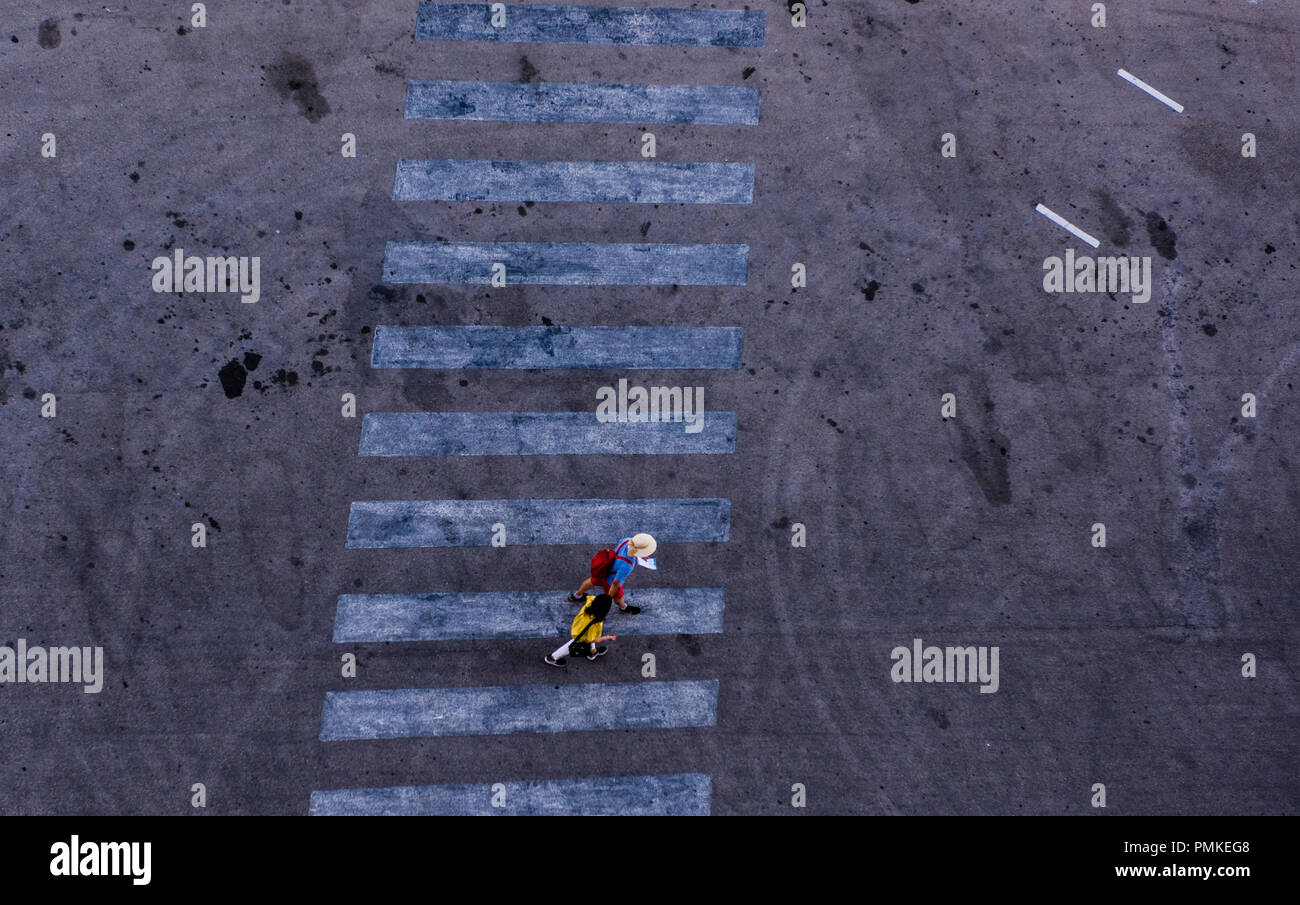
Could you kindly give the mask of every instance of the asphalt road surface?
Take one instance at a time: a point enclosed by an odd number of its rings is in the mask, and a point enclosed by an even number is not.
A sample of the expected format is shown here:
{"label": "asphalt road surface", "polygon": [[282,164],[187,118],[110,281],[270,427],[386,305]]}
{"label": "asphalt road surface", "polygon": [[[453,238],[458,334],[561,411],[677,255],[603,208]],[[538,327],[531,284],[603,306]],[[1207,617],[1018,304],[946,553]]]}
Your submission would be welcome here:
{"label": "asphalt road surface", "polygon": [[[0,813],[190,814],[197,791],[210,813],[1295,814],[1300,480],[1296,68],[1300,10],[1283,0],[1110,4],[1104,28],[1083,0],[811,2],[801,28],[784,5],[697,7],[638,16],[508,4],[498,27],[488,5],[349,2],[210,4],[201,27],[179,3],[1,3],[3,197],[0,244]],[[645,613],[609,617],[610,655],[555,671],[541,660],[564,636],[592,553],[638,530],[656,534],[658,570],[635,570],[627,594]],[[1070,252],[1150,266],[1148,290],[1047,292],[1045,262]],[[698,421],[606,424],[595,417],[601,390],[679,387]],[[102,648],[102,685],[16,680],[19,644]],[[177,255],[245,259],[245,292],[154,283]]]}

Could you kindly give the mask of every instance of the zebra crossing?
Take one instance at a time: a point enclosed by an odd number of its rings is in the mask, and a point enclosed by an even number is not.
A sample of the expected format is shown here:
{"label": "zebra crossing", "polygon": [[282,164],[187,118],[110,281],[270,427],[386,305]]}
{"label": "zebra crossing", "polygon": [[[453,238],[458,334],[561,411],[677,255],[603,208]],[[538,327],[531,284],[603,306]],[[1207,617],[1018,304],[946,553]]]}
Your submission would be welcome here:
{"label": "zebra crossing", "polygon": [[[327,692],[322,709],[321,742],[706,727],[717,724],[718,680],[376,689]],[[549,499],[357,500],[350,506],[346,545],[350,549],[461,547],[508,545],[606,545],[636,529],[655,535],[664,551],[677,544],[726,542],[730,532],[729,499]],[[742,354],[740,327],[464,327],[379,325],[375,328],[371,364],[375,369],[739,369]],[[393,241],[385,246],[382,274],[386,283],[596,286],[740,286],[748,281],[748,245],[728,244]],[[697,432],[687,433],[680,422],[599,422],[594,412],[371,412],[363,417],[359,456],[731,455],[738,429],[736,412],[709,412]],[[403,158],[397,162],[392,199],[402,202],[440,201],[716,204],[752,204],[755,167],[744,163],[572,162]],[[405,119],[599,123],[756,125],[759,93],[750,87],[446,81],[409,81]],[[310,814],[709,814],[712,780],[708,773],[684,773],[313,791]],[[422,40],[724,47],[762,47],[765,15],[757,11],[421,2],[415,36]],[[563,637],[575,612],[565,590],[339,594],[333,640],[341,644]],[[724,588],[642,588],[635,593],[646,612],[619,620],[620,635],[722,632]]]}

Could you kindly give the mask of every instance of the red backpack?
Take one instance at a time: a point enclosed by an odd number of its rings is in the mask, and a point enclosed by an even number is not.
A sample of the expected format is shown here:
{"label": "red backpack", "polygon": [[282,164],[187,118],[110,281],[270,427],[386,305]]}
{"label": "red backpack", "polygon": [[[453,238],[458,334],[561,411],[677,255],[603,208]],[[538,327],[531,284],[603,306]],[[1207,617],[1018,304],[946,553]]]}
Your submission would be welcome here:
{"label": "red backpack", "polygon": [[630,558],[618,555],[614,549],[604,549],[597,552],[591,560],[591,575],[593,579],[600,581],[606,581],[616,559],[620,559],[626,562],[633,562]]}

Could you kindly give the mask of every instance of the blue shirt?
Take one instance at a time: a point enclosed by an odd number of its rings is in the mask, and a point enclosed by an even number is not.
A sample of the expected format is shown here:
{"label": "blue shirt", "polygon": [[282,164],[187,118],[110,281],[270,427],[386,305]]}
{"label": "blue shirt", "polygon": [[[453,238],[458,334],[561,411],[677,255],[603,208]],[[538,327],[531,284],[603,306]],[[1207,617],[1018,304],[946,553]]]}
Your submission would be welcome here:
{"label": "blue shirt", "polygon": [[631,536],[621,540],[615,549],[616,556],[610,572],[610,582],[617,581],[620,585],[625,584],[627,578],[636,567],[636,558],[627,552]]}

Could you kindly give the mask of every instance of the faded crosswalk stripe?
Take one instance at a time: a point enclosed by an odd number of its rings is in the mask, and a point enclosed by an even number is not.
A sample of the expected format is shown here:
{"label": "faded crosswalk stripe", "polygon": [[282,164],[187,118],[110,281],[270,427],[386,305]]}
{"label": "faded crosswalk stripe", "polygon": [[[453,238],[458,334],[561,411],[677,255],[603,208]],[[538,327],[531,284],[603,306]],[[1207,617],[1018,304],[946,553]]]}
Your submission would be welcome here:
{"label": "faded crosswalk stripe", "polygon": [[387,242],[383,267],[385,283],[468,284],[491,284],[494,264],[505,265],[505,285],[744,285],[746,281],[748,245],[707,244],[516,243]]}
{"label": "faded crosswalk stripe", "polygon": [[694,204],[751,204],[754,172],[753,164],[727,163],[509,161],[502,160],[399,159],[392,198],[399,201],[437,200],[503,202],[523,201]]}
{"label": "faded crosswalk stripe", "polygon": [[313,816],[543,816],[547,815],[706,816],[710,813],[711,777],[707,774],[694,773],[651,776],[630,776],[454,785],[348,789],[312,792],[309,813]]}
{"label": "faded crosswalk stripe", "polygon": [[694,680],[568,685],[489,686],[327,692],[322,715],[321,741],[330,741],[582,731],[660,729],[711,726],[716,722],[718,680]]}
{"label": "faded crosswalk stripe", "polygon": [[738,327],[613,327],[607,326],[573,327],[566,326],[520,327],[474,326],[455,327],[381,325],[375,328],[372,364],[375,368],[502,369],[738,369],[741,362],[742,329]]}
{"label": "faded crosswalk stripe", "polygon": [[421,2],[414,37],[426,40],[645,45],[763,47],[765,16],[762,11],[524,4],[505,4],[505,22],[494,28],[490,3]]}
{"label": "faded crosswalk stripe", "polygon": [[[460,593],[386,594],[349,594],[339,595],[333,640],[340,643],[564,638],[579,606],[564,599],[570,590]],[[634,617],[612,611],[607,623],[618,635],[721,634],[724,609],[723,588],[640,588],[628,597],[644,610]]]}
{"label": "faded crosswalk stripe", "polygon": [[757,88],[742,86],[661,85],[542,82],[527,83],[450,80],[413,80],[408,83],[405,111],[405,119],[534,122],[668,124],[746,126],[758,124],[760,94]]}
{"label": "faded crosswalk stripe", "polygon": [[504,525],[508,545],[607,543],[610,538],[625,537],[629,524],[667,543],[727,541],[729,532],[730,500],[711,498],[621,500],[601,499],[439,500],[355,501],[350,506],[347,547],[351,548],[445,547],[450,546],[491,546],[495,524]]}
{"label": "faded crosswalk stripe", "polygon": [[683,421],[599,422],[595,412],[524,413],[519,412],[414,412],[406,413],[367,413],[364,417],[359,453],[364,456],[516,456],[582,454],[621,455],[670,454],[733,454],[736,436],[736,414],[732,412],[701,412],[698,432],[688,432],[689,424]]}

